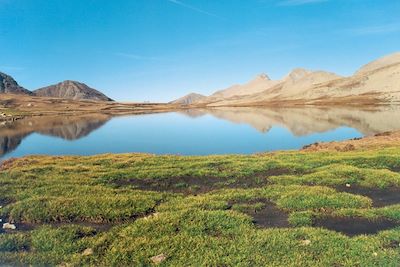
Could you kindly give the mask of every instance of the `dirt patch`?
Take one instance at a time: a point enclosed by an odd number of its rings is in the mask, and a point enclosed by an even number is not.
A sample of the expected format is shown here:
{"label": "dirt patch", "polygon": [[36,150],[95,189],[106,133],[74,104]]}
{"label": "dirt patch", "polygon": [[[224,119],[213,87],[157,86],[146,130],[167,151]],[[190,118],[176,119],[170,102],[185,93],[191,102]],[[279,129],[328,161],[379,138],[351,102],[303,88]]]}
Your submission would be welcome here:
{"label": "dirt patch", "polygon": [[173,177],[162,179],[134,179],[113,181],[113,184],[119,187],[133,186],[138,189],[142,190],[162,192],[168,192],[190,194],[195,194],[206,193],[214,190],[226,188],[255,188],[264,186],[269,184],[268,177],[271,176],[277,176],[290,173],[290,171],[286,169],[272,169],[270,170],[262,171],[246,177],[231,177],[225,178],[207,176],[201,177],[186,176],[182,177]]}
{"label": "dirt patch", "polygon": [[389,169],[393,172],[399,172],[400,174],[400,166],[396,167],[393,167]]}
{"label": "dirt patch", "polygon": [[[237,205],[243,207],[239,210],[253,218],[253,223],[258,226],[262,228],[285,228],[290,227],[288,220],[288,214],[280,209],[272,202],[266,199],[256,199],[251,201],[243,202],[229,202],[231,209],[233,205]],[[262,205],[260,208],[255,208],[255,205]]]}
{"label": "dirt patch", "polygon": [[265,178],[226,178],[204,177],[189,177],[173,177],[166,179],[134,179],[118,181],[114,183],[120,187],[133,186],[137,189],[149,191],[166,192],[190,194],[197,194],[206,193],[214,190],[226,188],[254,188],[264,186],[270,182]]}
{"label": "dirt patch", "polygon": [[341,186],[335,188],[339,191],[369,197],[373,202],[373,207],[382,207],[391,205],[400,204],[400,188],[388,188],[384,189],[372,188],[368,188],[352,185],[351,187]]}
{"label": "dirt patch", "polygon": [[219,188],[225,183],[229,183],[228,179],[224,179],[211,177],[194,177],[188,176],[186,177],[173,177],[165,179],[136,179],[124,180],[115,182],[116,185],[122,187],[129,186],[133,186],[137,189],[149,191],[166,192],[194,194],[208,192],[217,188]]}
{"label": "dirt patch", "polygon": [[356,217],[325,217],[323,218],[318,218],[314,219],[313,226],[316,227],[320,227],[324,228],[345,234],[349,236],[377,234],[377,232],[394,228],[400,226],[400,223],[391,220],[385,219],[369,220],[364,218]]}

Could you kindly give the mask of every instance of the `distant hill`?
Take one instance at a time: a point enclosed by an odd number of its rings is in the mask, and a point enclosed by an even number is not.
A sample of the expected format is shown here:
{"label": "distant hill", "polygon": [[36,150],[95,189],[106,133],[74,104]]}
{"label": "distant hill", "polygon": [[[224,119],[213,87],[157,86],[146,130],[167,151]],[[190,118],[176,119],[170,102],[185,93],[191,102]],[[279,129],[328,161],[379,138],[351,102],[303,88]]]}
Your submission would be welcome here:
{"label": "distant hill", "polygon": [[67,80],[60,83],[42,88],[33,91],[34,95],[42,97],[51,97],[68,99],[79,100],[86,100],[109,101],[114,101],[102,93],[82,83],[75,81]]}
{"label": "distant hill", "polygon": [[31,94],[33,93],[28,90],[20,86],[19,85],[12,77],[4,73],[0,72],[0,93],[22,94],[32,95]]}
{"label": "distant hill", "polygon": [[353,76],[347,77],[342,77],[333,73],[322,71],[312,71],[299,68],[292,71],[280,80],[272,80],[266,75],[260,75],[246,84],[240,85],[235,85],[223,90],[220,90],[209,96],[197,100],[192,103],[201,106],[237,106],[260,105],[285,101],[293,101],[306,103],[321,102],[340,102],[347,101],[365,103],[369,101],[375,101],[395,103],[400,103],[400,53],[394,53],[367,64],[359,69]]}
{"label": "distant hill", "polygon": [[174,104],[189,105],[197,102],[205,98],[206,98],[206,96],[199,94],[193,93],[191,93],[187,95],[176,100],[170,102],[170,104]]}
{"label": "distant hill", "polygon": [[210,98],[224,98],[236,96],[241,96],[248,95],[261,92],[267,89],[268,88],[272,87],[279,83],[279,81],[273,81],[265,74],[261,74],[257,76],[254,79],[247,83],[242,85],[235,85],[226,89],[218,91],[210,96]]}

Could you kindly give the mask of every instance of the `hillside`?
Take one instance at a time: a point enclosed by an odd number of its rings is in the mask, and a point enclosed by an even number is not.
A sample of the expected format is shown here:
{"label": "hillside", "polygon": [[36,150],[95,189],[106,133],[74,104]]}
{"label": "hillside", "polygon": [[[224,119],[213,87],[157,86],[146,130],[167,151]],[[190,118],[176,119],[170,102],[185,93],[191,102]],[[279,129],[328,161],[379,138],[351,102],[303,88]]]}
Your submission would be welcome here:
{"label": "hillside", "polygon": [[257,93],[261,92],[278,84],[280,82],[278,81],[273,81],[265,74],[261,74],[257,76],[254,79],[247,83],[242,85],[235,85],[224,90],[221,90],[216,92],[209,97],[212,98],[220,98],[220,99],[232,97],[237,96],[243,96]]}
{"label": "hillside", "polygon": [[0,72],[0,93],[20,94],[22,94],[31,95],[32,93],[28,90],[22,87],[10,76],[4,73]]}
{"label": "hillside", "polygon": [[67,80],[60,83],[42,88],[38,89],[32,92],[37,96],[44,97],[51,97],[68,99],[77,100],[85,100],[108,101],[114,101],[102,93],[82,83],[75,81]]}
{"label": "hillside", "polygon": [[187,95],[176,100],[170,102],[170,104],[174,104],[189,105],[199,101],[206,98],[206,96],[199,94],[193,93],[191,93]]}
{"label": "hillside", "polygon": [[260,76],[246,84],[233,86],[215,93],[194,103],[200,106],[236,106],[265,105],[271,103],[277,103],[288,102],[300,104],[307,104],[322,103],[326,104],[349,103],[375,103],[379,102],[392,103],[400,102],[400,53],[396,53],[381,58],[375,61],[369,63],[359,69],[353,76],[347,77],[342,77],[334,73],[322,71],[312,71],[299,68],[292,71],[280,80],[270,80],[267,75]]}

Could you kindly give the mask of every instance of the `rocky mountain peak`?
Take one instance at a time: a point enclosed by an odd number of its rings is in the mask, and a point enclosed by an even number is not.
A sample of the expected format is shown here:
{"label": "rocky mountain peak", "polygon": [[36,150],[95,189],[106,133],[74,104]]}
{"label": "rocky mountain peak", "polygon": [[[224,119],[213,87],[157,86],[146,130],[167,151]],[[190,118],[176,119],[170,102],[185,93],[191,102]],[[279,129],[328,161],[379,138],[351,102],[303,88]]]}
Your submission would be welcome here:
{"label": "rocky mountain peak", "polygon": [[285,80],[289,80],[294,81],[294,82],[299,80],[311,73],[311,71],[301,68],[295,68],[286,76]]}
{"label": "rocky mountain peak", "polygon": [[33,93],[22,87],[10,76],[4,73],[0,72],[0,93],[22,94],[27,94],[29,95]]}
{"label": "rocky mountain peak", "polygon": [[253,80],[271,80],[269,76],[265,73],[260,73],[262,74],[257,75],[255,79]]}
{"label": "rocky mountain peak", "polygon": [[86,100],[107,101],[111,101],[113,100],[102,93],[86,85],[86,84],[71,80],[66,80],[57,84],[38,89],[33,92],[36,96],[61,98],[77,100]]}

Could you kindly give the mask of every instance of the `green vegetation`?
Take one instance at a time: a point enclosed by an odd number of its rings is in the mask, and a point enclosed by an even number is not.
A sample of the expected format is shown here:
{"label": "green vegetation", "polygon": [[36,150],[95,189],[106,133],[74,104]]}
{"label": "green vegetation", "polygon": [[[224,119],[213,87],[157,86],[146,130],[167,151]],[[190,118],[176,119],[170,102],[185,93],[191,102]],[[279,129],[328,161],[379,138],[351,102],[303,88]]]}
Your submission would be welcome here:
{"label": "green vegetation", "polygon": [[[17,229],[4,231],[0,235],[0,263],[16,265],[107,266],[143,266],[156,264],[157,259],[151,258],[158,255],[161,266],[236,266],[283,266],[398,266],[400,259],[400,215],[400,196],[387,202],[375,199],[373,193],[400,188],[400,148],[393,147],[384,149],[342,152],[283,152],[245,156],[236,155],[195,157],[161,156],[138,154],[105,155],[86,157],[59,157],[33,156],[6,162],[0,174],[0,215],[4,222],[16,223]],[[355,218],[373,221],[389,220],[394,226],[374,234],[352,235],[318,227],[313,223],[320,218]],[[251,216],[263,213],[263,219],[285,218],[290,227],[264,227]],[[268,214],[268,208],[272,205],[280,214]],[[372,190],[370,195],[361,193]]]}

